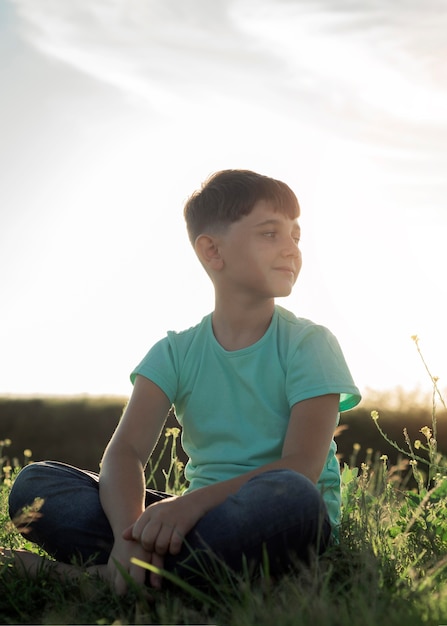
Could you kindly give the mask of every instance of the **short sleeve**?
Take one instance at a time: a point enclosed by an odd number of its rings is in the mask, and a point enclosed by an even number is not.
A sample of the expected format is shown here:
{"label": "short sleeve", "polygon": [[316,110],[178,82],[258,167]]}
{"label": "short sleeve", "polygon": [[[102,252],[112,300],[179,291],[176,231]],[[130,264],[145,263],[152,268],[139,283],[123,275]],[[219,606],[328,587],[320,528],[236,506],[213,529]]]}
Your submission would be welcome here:
{"label": "short sleeve", "polygon": [[144,376],[161,388],[171,402],[174,403],[178,388],[178,379],[175,355],[171,343],[167,336],[154,345],[142,360],[132,372],[130,376],[133,385],[137,375]]}
{"label": "short sleeve", "polygon": [[304,330],[297,339],[289,354],[286,377],[286,391],[290,406],[308,398],[334,393],[340,394],[339,412],[351,409],[360,402],[361,395],[354,382],[337,339],[327,328],[317,325],[312,325]]}

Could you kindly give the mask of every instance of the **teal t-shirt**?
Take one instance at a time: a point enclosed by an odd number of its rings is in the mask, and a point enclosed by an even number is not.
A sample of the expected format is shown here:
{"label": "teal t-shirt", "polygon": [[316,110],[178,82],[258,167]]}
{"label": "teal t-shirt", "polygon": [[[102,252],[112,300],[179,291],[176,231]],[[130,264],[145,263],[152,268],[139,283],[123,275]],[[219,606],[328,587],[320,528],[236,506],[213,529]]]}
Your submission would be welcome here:
{"label": "teal t-shirt", "polygon": [[[227,351],[217,342],[212,329],[212,314],[207,316],[196,326],[182,332],[168,332],[167,337],[155,344],[131,375],[132,383],[138,374],[148,378],[161,388],[175,407],[177,418],[182,427],[182,446],[189,459],[185,469],[185,475],[189,482],[188,491],[238,476],[280,458],[292,406],[305,399],[332,393],[340,394],[340,411],[348,410],[360,402],[360,393],[354,383],[337,340],[329,330],[306,319],[298,318],[277,304],[270,325],[263,337],[251,346],[235,351]],[[336,445],[333,440],[318,484],[326,503],[333,528],[339,525],[340,509],[340,467],[335,455]]]}

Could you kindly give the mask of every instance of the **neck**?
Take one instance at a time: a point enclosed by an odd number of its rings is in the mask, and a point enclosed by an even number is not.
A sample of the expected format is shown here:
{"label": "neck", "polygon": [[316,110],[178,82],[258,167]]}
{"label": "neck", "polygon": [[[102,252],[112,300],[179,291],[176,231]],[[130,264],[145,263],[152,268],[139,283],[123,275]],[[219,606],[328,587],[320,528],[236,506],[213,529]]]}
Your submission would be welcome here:
{"label": "neck", "polygon": [[268,329],[273,315],[275,303],[273,298],[251,306],[247,306],[247,303],[238,303],[234,301],[221,300],[216,296],[215,310],[212,317],[213,331],[217,340],[225,349],[230,351],[245,348],[259,341]]}

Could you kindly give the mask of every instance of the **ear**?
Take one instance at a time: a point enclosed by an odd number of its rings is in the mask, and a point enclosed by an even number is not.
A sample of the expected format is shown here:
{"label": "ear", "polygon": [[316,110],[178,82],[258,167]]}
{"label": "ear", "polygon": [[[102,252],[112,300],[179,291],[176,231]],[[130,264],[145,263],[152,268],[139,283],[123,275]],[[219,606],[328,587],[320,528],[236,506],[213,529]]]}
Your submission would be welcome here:
{"label": "ear", "polygon": [[217,238],[210,235],[202,234],[197,237],[194,245],[196,253],[206,270],[210,270],[219,271],[223,266],[223,260],[220,254]]}

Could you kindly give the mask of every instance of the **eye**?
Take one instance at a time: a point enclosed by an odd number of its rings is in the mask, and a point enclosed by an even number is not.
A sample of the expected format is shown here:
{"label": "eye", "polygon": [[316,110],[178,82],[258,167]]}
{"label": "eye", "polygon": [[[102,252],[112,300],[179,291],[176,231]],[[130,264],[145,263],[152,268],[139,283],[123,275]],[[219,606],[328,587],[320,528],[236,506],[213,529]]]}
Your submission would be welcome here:
{"label": "eye", "polygon": [[274,238],[276,235],[277,234],[276,231],[270,231],[263,233],[264,236],[270,238]]}
{"label": "eye", "polygon": [[301,237],[301,233],[300,229],[293,229],[291,233],[291,236],[295,244],[298,245],[300,242]]}

